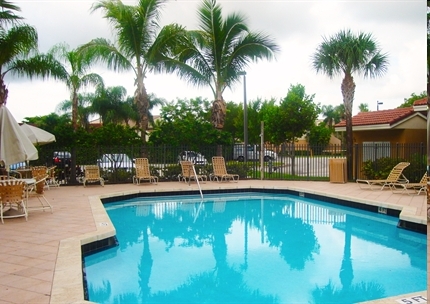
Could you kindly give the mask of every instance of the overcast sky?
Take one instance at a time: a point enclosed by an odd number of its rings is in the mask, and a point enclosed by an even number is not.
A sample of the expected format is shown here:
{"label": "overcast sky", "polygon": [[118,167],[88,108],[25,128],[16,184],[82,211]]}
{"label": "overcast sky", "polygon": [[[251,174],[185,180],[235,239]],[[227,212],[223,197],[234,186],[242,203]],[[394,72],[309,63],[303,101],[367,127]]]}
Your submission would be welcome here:
{"label": "overcast sky", "polygon": [[[343,102],[340,88],[342,77],[330,78],[323,74],[317,74],[312,68],[311,57],[324,37],[329,37],[344,29],[350,29],[355,33],[362,32],[371,33],[383,52],[388,54],[389,65],[387,73],[383,77],[375,79],[365,79],[360,75],[355,75],[356,88],[353,112],[357,113],[359,103],[367,103],[371,111],[377,110],[377,101],[384,103],[378,109],[391,109],[400,105],[413,93],[419,94],[426,89],[426,1],[294,1],[280,0],[274,1],[218,0],[224,13],[239,12],[245,15],[250,29],[271,35],[282,49],[273,62],[262,61],[251,65],[246,71],[247,102],[258,99],[284,98],[290,85],[301,84],[305,86],[307,95],[315,94],[314,102],[324,105],[338,105]],[[38,30],[40,51],[45,52],[55,44],[65,42],[73,49],[99,36],[112,39],[111,28],[100,12],[90,13],[91,5],[96,1],[63,0],[41,1],[35,0],[21,1],[11,1],[21,8],[21,14],[27,22]],[[59,103],[70,98],[70,94],[63,83],[51,80],[8,79],[9,95],[7,106],[19,122],[28,117],[47,115],[55,111]],[[213,100],[210,87],[195,88],[173,75],[149,75],[145,81],[147,92],[170,101],[180,98],[194,98],[200,96]],[[171,0],[165,4],[162,15],[162,24],[178,23],[190,29],[197,29],[197,10],[201,1]],[[134,95],[134,78],[132,73],[115,73],[99,68],[94,70],[103,77],[107,86],[125,86],[128,95]],[[243,102],[243,82],[230,89],[226,89],[224,96],[225,101]],[[134,5],[138,1],[123,1]]]}

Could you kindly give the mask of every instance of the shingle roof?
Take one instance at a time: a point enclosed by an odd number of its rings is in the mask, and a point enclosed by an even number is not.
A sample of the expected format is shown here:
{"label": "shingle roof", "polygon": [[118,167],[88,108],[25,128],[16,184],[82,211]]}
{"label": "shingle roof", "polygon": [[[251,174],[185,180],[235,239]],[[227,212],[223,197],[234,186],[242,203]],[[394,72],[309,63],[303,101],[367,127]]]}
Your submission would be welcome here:
{"label": "shingle roof", "polygon": [[[415,113],[413,107],[408,107],[406,108],[399,108],[387,110],[383,110],[370,112],[361,112],[356,115],[352,117],[352,126],[374,125],[383,124],[387,124],[391,125]],[[346,121],[344,120],[335,125],[335,127],[346,127]]]}

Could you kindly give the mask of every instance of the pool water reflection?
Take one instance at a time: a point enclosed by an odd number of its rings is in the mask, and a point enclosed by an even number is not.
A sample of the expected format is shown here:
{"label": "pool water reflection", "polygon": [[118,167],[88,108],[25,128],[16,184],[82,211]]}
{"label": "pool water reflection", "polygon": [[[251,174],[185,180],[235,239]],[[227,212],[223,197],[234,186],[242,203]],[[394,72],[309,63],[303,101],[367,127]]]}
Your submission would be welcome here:
{"label": "pool water reflection", "polygon": [[119,246],[84,257],[89,300],[101,303],[326,303],[352,303],[426,290],[426,235],[396,228],[397,218],[339,206],[296,196],[281,194],[240,193],[236,194],[206,195],[203,202],[198,196],[185,196],[141,198],[106,204],[106,209],[116,229]]}

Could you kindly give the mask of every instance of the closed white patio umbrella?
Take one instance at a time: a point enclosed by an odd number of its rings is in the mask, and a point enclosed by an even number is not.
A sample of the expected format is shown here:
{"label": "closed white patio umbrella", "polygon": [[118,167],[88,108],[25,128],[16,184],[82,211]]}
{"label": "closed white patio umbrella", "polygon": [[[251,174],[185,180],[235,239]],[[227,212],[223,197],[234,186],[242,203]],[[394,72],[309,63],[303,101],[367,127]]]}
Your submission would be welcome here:
{"label": "closed white patio umbrella", "polygon": [[43,145],[51,143],[55,141],[56,140],[55,135],[37,127],[23,123],[20,127],[25,134],[30,140],[34,145]]}
{"label": "closed white patio umbrella", "polygon": [[5,105],[0,105],[0,160],[4,162],[6,169],[8,169],[10,165],[20,162],[27,162],[31,160],[38,160],[38,151],[28,137],[24,133],[15,119]]}

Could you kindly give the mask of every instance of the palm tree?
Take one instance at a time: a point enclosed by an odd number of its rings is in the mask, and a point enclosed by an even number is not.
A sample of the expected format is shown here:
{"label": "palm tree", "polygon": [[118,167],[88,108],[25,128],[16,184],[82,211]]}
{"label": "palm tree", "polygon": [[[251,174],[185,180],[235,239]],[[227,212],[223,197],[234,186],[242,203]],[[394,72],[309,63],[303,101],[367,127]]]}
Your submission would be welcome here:
{"label": "palm tree", "polygon": [[344,76],[341,86],[343,101],[345,107],[346,129],[347,155],[347,176],[350,181],[352,178],[353,141],[352,134],[352,111],[355,89],[356,86],[353,77],[354,73],[362,74],[366,77],[375,77],[383,75],[387,71],[388,62],[387,55],[381,53],[377,44],[374,40],[371,34],[361,33],[355,35],[349,30],[342,30],[330,38],[323,37],[323,41],[318,47],[312,59],[313,66],[316,71],[325,73],[331,78],[337,75],[343,74]]}
{"label": "palm tree", "polygon": [[209,86],[214,94],[214,100],[212,106],[211,122],[216,129],[223,130],[226,114],[226,104],[222,95],[225,89],[232,86],[240,80],[240,76],[250,62],[262,59],[272,59],[280,47],[267,35],[255,32],[251,32],[245,22],[245,17],[234,12],[223,19],[221,7],[217,5],[216,0],[204,0],[198,12],[199,20],[199,30],[189,31],[189,44],[180,52],[179,60],[183,63],[177,71],[180,77],[192,84],[198,86]]}
{"label": "palm tree", "polygon": [[57,78],[61,78],[61,67],[58,63],[52,56],[38,53],[38,36],[35,28],[25,24],[12,26],[8,31],[0,26],[0,105],[6,104],[8,96],[8,89],[6,83],[5,77],[9,74],[21,77],[26,76],[31,78],[38,76],[44,78],[51,76]]}
{"label": "palm tree", "polygon": [[79,125],[78,118],[79,96],[78,94],[80,90],[88,86],[103,86],[103,80],[101,76],[95,73],[87,72],[93,63],[90,59],[84,57],[76,50],[70,50],[70,47],[66,44],[62,43],[54,46],[49,52],[61,65],[62,71],[61,80],[64,81],[71,94],[70,100],[72,101],[72,119],[73,129],[76,131]]}
{"label": "palm tree", "polygon": [[[95,97],[94,93],[78,93],[78,107],[77,112],[79,125],[87,130],[89,129],[89,119],[92,114],[96,114],[92,107],[92,103]],[[65,113],[69,118],[71,120],[73,104],[71,100],[65,100],[56,106],[56,112],[61,113]]]}
{"label": "palm tree", "polygon": [[183,41],[185,31],[183,27],[174,24],[164,26],[159,31],[159,21],[161,6],[168,0],[139,0],[136,6],[125,5],[121,0],[102,0],[93,5],[92,11],[103,10],[104,16],[113,25],[113,30],[116,35],[117,44],[113,44],[102,38],[95,39],[84,45],[80,49],[86,56],[100,60],[106,63],[108,67],[117,71],[130,70],[134,71],[136,90],[134,96],[134,101],[138,109],[142,143],[146,143],[146,133],[149,121],[148,114],[150,103],[144,82],[145,77],[152,72],[169,71],[169,65],[173,64],[173,56],[172,49]]}
{"label": "palm tree", "polygon": [[369,112],[369,105],[366,103],[360,103],[358,107],[360,112]]}
{"label": "palm tree", "polygon": [[325,117],[323,121],[328,128],[332,129],[334,125],[340,122],[341,118],[341,113],[339,113],[339,109],[338,108],[333,106],[334,105],[325,105],[323,106],[322,107],[322,113],[324,117]]}

